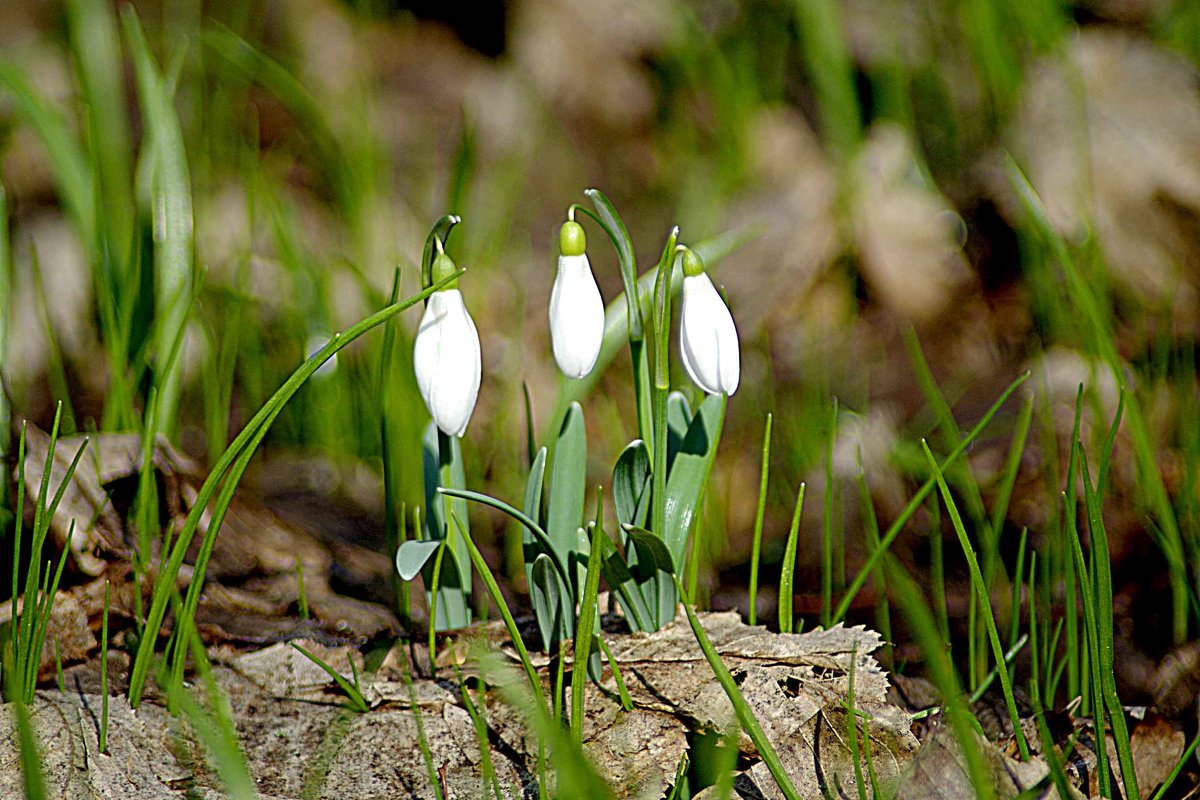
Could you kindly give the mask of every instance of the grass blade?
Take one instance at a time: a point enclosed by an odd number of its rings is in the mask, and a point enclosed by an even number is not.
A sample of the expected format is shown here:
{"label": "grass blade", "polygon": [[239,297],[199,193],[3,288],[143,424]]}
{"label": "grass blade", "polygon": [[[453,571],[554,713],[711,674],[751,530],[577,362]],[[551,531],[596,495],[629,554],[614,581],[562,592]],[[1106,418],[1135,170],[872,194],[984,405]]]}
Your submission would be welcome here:
{"label": "grass blade", "polygon": [[[832,616],[832,622],[843,621],[854,598],[884,557],[891,545],[912,516],[929,495],[936,484],[934,477],[929,477],[881,538],[879,548],[873,550],[859,572],[849,585]],[[951,466],[980,434],[1011,395],[1030,376],[1027,371],[1013,381],[993,404],[980,420],[943,460],[941,466],[943,470]]]}
{"label": "grass blade", "polygon": [[[1135,798],[1140,797],[1130,747],[1130,739],[1123,708],[1117,693],[1113,660],[1114,654],[1113,634],[1111,565],[1099,494],[1092,482],[1086,458],[1080,458],[1093,561],[1090,579],[1095,598],[1095,647],[1100,667],[1099,673],[1095,677],[1099,684],[1117,752],[1126,797]],[[1109,455],[1107,450],[1103,457],[1106,469]]]}
{"label": "grass blade", "polygon": [[926,667],[931,680],[938,688],[942,697],[944,713],[961,748],[966,765],[966,771],[971,780],[978,800],[991,800],[995,795],[995,786],[980,748],[980,738],[976,732],[978,725],[970,713],[959,678],[955,670],[937,622],[923,597],[919,586],[895,557],[889,553],[884,556],[884,569],[899,606],[927,659]]}
{"label": "grass blade", "polygon": [[150,158],[153,164],[152,203],[155,277],[154,281],[155,313],[153,344],[155,351],[154,380],[159,392],[160,411],[156,433],[170,435],[174,430],[182,382],[182,361],[174,356],[177,341],[182,341],[190,310],[193,284],[193,225],[191,188],[182,132],[167,85],[157,68],[134,9],[127,5],[122,11],[122,20],[134,63],[139,99],[147,136],[143,159]]}
{"label": "grass blade", "polygon": [[[1062,271],[1069,298],[1076,311],[1079,328],[1091,350],[1105,362],[1118,385],[1124,385],[1125,365],[1116,348],[1109,307],[1097,298],[1092,286],[1056,229],[1036,192],[1011,156],[1006,156],[1006,163],[1009,179],[1037,235],[1049,249]],[[1138,472],[1138,486],[1163,534],[1160,542],[1170,567],[1174,640],[1177,645],[1187,639],[1189,590],[1182,531],[1158,464],[1158,455],[1151,441],[1149,427],[1135,396],[1130,393],[1125,415]]]}
{"label": "grass blade", "polygon": [[[369,710],[369,706],[358,687],[353,683],[347,680],[330,665],[295,642],[289,642],[289,645],[318,666],[330,676],[348,699],[348,707],[360,713],[364,713]],[[433,655],[431,650],[431,661]]]}
{"label": "grass blade", "polygon": [[1029,748],[1024,736],[1008,669],[999,637],[990,600],[989,584],[985,581],[956,505],[935,458],[923,439],[922,446],[966,558],[992,649],[1006,705],[1012,724],[1016,741],[1022,760],[1029,761]]}
{"label": "grass blade", "polygon": [[[525,646],[518,627],[504,598],[499,586],[485,560],[470,537],[464,537],[470,558],[488,593],[499,612],[530,684],[531,689],[538,701],[535,705],[541,713],[545,713],[548,706],[542,685]],[[452,513],[452,519],[456,521],[458,517]]]}
{"label": "grass blade", "polygon": [[603,511],[602,492],[597,490],[597,519],[592,525],[592,535],[585,582],[580,603],[580,615],[578,624],[575,629],[575,645],[571,687],[571,731],[575,740],[582,743],[582,728],[586,691],[586,681],[587,667],[591,654],[592,641],[598,618],[598,604],[597,599],[601,569],[602,545],[601,539],[606,537],[603,528]]}
{"label": "grass blade", "polygon": [[[774,747],[766,735],[749,705],[741,693],[736,682],[711,643],[691,606],[684,603],[685,613],[698,643],[715,675],[733,706],[738,720],[752,741],[785,798],[789,800],[799,800],[800,796],[793,785]],[[674,576],[678,592],[682,595],[682,588],[678,576]]]}
{"label": "grass blade", "polygon": [[[207,507],[227,477],[234,488],[247,462],[284,406],[324,362],[353,341],[397,314],[411,307],[465,271],[460,269],[452,276],[399,303],[388,306],[331,338],[323,347],[302,363],[251,419],[226,450],[201,487],[157,580],[147,618],[130,673],[129,698],[132,706],[137,707],[143,694],[157,638],[177,575]],[[193,615],[203,578],[198,559],[184,609],[186,622]],[[225,513],[220,502],[215,508],[201,547],[201,553],[210,552],[219,529],[217,518]],[[221,494],[232,496],[232,489]]]}
{"label": "grass blade", "polygon": [[836,397],[832,400],[831,418],[826,443],[824,470],[825,485],[823,495],[823,507],[820,556],[821,572],[821,593],[820,622],[822,626],[828,628],[831,623],[830,611],[832,603],[834,569],[833,546],[833,526],[835,491],[835,484],[833,470],[833,459],[834,447],[838,425],[838,401]]}
{"label": "grass blade", "polygon": [[806,483],[801,483],[798,491],[788,535],[782,564],[779,591],[779,602],[778,619],[781,632],[790,633],[795,631],[793,615],[795,567],[799,530],[806,488]]}
{"label": "grass blade", "polygon": [[590,762],[579,743],[563,728],[558,719],[552,716],[542,697],[521,690],[518,681],[512,680],[512,669],[496,655],[486,650],[479,650],[476,657],[478,667],[488,683],[496,687],[504,700],[521,712],[532,728],[540,743],[548,743],[557,778],[558,796],[577,798],[581,800],[613,800],[613,794],[596,769]]}
{"label": "grass blade", "polygon": [[103,212],[97,215],[97,224],[101,227],[113,274],[112,287],[115,297],[128,297],[128,290],[135,288],[129,283],[130,253],[134,227],[134,205],[131,191],[132,175],[132,145],[117,22],[112,4],[99,0],[71,0],[66,5],[71,46],[87,112],[88,138],[97,175]]}
{"label": "grass blade", "polygon": [[767,413],[761,450],[760,481],[753,532],[748,595],[749,593],[749,610],[748,621],[751,626],[757,625],[757,592],[762,533],[765,515],[765,509],[768,485],[772,414]]}
{"label": "grass blade", "polygon": [[15,101],[14,110],[33,130],[46,150],[63,203],[74,222],[87,249],[97,253],[92,175],[86,157],[73,135],[70,124],[57,110],[47,105],[22,72],[9,62],[0,59],[0,86],[6,87]]}

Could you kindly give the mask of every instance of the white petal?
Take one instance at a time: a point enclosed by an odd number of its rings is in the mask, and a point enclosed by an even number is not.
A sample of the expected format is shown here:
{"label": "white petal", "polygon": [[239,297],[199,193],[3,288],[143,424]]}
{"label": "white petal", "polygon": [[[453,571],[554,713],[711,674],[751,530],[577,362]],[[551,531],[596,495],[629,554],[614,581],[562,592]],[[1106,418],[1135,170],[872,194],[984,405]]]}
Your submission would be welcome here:
{"label": "white petal", "polygon": [[690,378],[709,394],[735,394],[740,381],[740,350],[737,332],[730,311],[705,273],[684,278],[680,322],[681,359]]}
{"label": "white petal", "polygon": [[475,405],[481,380],[481,350],[477,330],[457,289],[448,289],[432,294],[420,323],[414,344],[414,369],[421,394],[436,424],[445,434],[463,436]]}
{"label": "white petal", "polygon": [[604,324],[604,309],[603,302],[586,254],[575,256],[560,256],[550,301],[549,314],[553,352],[560,370],[570,378],[580,378],[591,372],[597,360],[603,338]]}

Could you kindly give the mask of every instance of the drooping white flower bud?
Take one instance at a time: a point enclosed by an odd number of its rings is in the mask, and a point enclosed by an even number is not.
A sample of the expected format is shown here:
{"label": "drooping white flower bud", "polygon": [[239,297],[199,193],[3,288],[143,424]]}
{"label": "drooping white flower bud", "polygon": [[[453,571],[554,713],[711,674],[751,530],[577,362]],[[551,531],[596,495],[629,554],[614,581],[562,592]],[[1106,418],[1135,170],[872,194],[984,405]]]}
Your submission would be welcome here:
{"label": "drooping white flower bud", "polygon": [[586,254],[586,238],[582,227],[573,221],[567,221],[560,230],[560,254],[549,306],[549,317],[553,353],[560,369],[568,378],[582,378],[592,371],[599,355],[604,331],[604,305]]}
{"label": "drooping white flower bud", "polygon": [[691,249],[683,253],[683,267],[682,308],[680,316],[680,338],[682,362],[690,378],[707,393],[733,395],[738,388],[740,377],[740,349],[737,331],[730,311],[705,272],[701,259]]}
{"label": "drooping white flower bud", "polygon": [[[425,403],[438,427],[448,435],[463,436],[474,408],[481,382],[481,349],[477,329],[464,304],[455,280],[445,288],[432,294],[429,298],[416,335],[414,346],[414,367],[417,383]],[[452,260],[443,253],[438,255],[433,266],[433,281],[438,281],[453,273],[456,269]]]}

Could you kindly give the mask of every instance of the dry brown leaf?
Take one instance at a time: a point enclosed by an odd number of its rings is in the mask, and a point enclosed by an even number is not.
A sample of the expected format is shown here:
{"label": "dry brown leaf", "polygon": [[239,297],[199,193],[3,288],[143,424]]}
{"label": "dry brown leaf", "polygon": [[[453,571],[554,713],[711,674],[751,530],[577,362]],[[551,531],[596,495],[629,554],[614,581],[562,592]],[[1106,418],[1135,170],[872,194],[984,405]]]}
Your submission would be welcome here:
{"label": "dry brown leaf", "polygon": [[1154,672],[1152,680],[1154,706],[1169,716],[1175,717],[1196,703],[1197,696],[1200,695],[1200,642],[1192,641],[1177,646],[1163,657]]}
{"label": "dry brown leaf", "polygon": [[[49,477],[47,506],[64,481],[73,458],[84,447],[83,456],[70,483],[65,488],[57,512],[50,520],[50,538],[60,551],[69,544],[72,564],[89,577],[99,575],[107,565],[106,555],[127,555],[122,521],[110,502],[104,487],[106,475],[112,481],[112,473],[121,471],[112,463],[123,464],[130,459],[130,440],[136,450],[137,436],[113,435],[90,439],[82,436],[61,437],[57,440]],[[31,424],[26,427],[26,451],[24,474],[28,516],[32,519],[32,511],[38,502],[50,443],[50,436]]]}
{"label": "dry brown leaf", "polygon": [[[958,740],[948,728],[940,727],[932,738],[925,742],[914,760],[909,772],[895,800],[955,800],[976,796]],[[995,796],[1001,800],[1007,800],[1036,785],[1048,774],[1048,766],[1039,758],[1035,757],[1028,762],[1021,762],[1005,756],[985,739],[973,733],[976,737],[995,790]],[[1059,796],[1052,784],[1040,798],[1055,798]],[[1074,792],[1071,800],[1081,796]]]}
{"label": "dry brown leaf", "polygon": [[852,170],[853,194],[852,216],[862,275],[883,304],[905,318],[921,321],[936,318],[953,298],[955,289],[969,277],[961,246],[963,221],[922,171],[908,133],[898,125],[878,124],[872,127]]}
{"label": "dry brown leaf", "polygon": [[1140,794],[1143,799],[1150,797],[1161,783],[1166,779],[1183,754],[1186,742],[1184,733],[1160,714],[1152,712],[1136,724],[1131,735],[1130,747]]}
{"label": "dry brown leaf", "polygon": [[1069,240],[1078,242],[1094,231],[1116,289],[1152,307],[1172,310],[1178,320],[1193,324],[1197,318],[1199,250],[1194,232],[1200,209],[1200,107],[1195,70],[1183,59],[1136,35],[1093,26],[1069,41],[1065,59],[1048,59],[1032,72],[1016,127],[1030,179],[1041,196],[1052,220]]}

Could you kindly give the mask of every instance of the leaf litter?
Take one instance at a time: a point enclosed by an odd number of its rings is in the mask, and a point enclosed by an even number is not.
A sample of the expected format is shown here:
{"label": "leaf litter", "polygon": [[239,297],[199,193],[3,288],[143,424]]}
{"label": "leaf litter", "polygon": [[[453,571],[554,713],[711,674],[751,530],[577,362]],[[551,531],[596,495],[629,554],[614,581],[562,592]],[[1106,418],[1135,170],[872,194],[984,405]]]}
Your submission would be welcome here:
{"label": "leaf litter", "polygon": [[[490,760],[506,797],[536,795],[537,742],[518,713],[472,678],[472,663],[463,655],[481,642],[516,659],[500,623],[483,624],[443,640],[435,681],[424,646],[395,638],[404,632],[390,609],[334,591],[330,546],[240,499],[230,510],[208,576],[198,627],[209,651],[215,679],[230,702],[240,742],[263,798],[433,796],[426,759],[417,744],[423,730],[435,766],[454,797],[485,795],[479,738],[461,693],[468,690],[486,720]],[[130,660],[121,648],[133,620],[135,591],[127,555],[133,539],[121,513],[131,505],[119,496],[123,485],[136,484],[140,447],[136,436],[99,436],[67,492],[50,529],[65,532],[74,518],[78,533],[68,542],[75,584],[58,592],[40,670],[43,686],[54,684],[56,657],[62,660],[64,690],[41,688],[31,710],[54,797],[156,798],[217,795],[220,784],[195,736],[153,698],[136,711],[121,702],[110,703],[108,754],[99,753],[99,627],[105,581],[111,581],[110,685],[120,692]],[[957,743],[939,724],[915,725],[872,653],[885,644],[880,634],[859,625],[783,635],[743,623],[736,612],[701,613],[701,621],[803,796],[838,796],[856,785],[855,752],[885,797],[957,797],[970,786]],[[611,667],[605,660],[599,685],[589,683],[583,734],[586,750],[622,799],[666,795],[693,734],[726,732],[736,718],[687,625],[678,620],[653,634],[626,634],[618,617],[607,617],[604,634],[634,707],[623,711]],[[1183,733],[1157,715],[1136,725],[1133,738],[1140,785],[1154,787],[1183,752]],[[188,510],[201,476],[197,467],[159,441],[152,458],[169,526]],[[1024,765],[1010,756],[1001,730],[984,748],[999,798],[1047,784],[1048,766],[1038,755]],[[782,797],[748,737],[741,735],[734,789],[738,797]],[[19,754],[10,706],[0,716],[0,797],[20,794]],[[346,710],[341,690],[327,673],[290,645],[294,640],[350,681],[357,672],[370,710],[362,715]],[[296,563],[301,562],[312,619],[298,618]],[[1068,772],[1087,795],[1094,792],[1094,764]],[[37,431],[30,438],[30,464],[44,462],[46,439]],[[535,662],[545,687],[552,683],[552,663],[543,655]],[[849,741],[850,674],[859,742]],[[363,650],[387,651],[376,670],[366,670]],[[920,697],[917,679],[904,678],[905,697]],[[27,473],[27,489],[35,498],[40,485]],[[74,454],[67,438],[57,452]],[[3,605],[0,618],[11,618],[11,604]]]}

